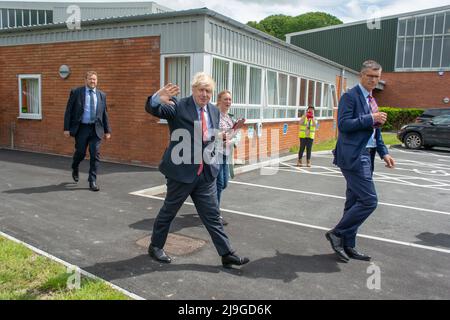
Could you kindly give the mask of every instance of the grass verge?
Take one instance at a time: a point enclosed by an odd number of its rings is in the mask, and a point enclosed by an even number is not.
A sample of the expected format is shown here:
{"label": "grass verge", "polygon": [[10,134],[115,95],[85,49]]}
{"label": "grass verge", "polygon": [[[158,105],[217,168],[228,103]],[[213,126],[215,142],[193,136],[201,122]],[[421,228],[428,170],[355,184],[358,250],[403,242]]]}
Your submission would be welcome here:
{"label": "grass verge", "polygon": [[81,275],[79,288],[69,289],[68,283],[72,285],[76,283],[75,273],[68,273],[66,267],[48,258],[39,255],[28,248],[22,245],[0,236],[0,300],[129,300],[129,297],[114,289],[104,282],[100,280],[87,278]]}

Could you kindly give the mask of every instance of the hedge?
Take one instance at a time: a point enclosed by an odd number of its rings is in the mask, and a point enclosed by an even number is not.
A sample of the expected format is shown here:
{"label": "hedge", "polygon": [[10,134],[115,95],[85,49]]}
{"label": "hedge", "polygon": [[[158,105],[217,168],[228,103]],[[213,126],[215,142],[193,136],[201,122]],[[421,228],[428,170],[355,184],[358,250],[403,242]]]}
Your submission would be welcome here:
{"label": "hedge", "polygon": [[379,111],[387,113],[387,122],[383,125],[382,130],[385,131],[396,131],[400,129],[404,125],[415,121],[415,119],[423,113],[424,109],[410,108],[405,108],[383,107],[379,107]]}

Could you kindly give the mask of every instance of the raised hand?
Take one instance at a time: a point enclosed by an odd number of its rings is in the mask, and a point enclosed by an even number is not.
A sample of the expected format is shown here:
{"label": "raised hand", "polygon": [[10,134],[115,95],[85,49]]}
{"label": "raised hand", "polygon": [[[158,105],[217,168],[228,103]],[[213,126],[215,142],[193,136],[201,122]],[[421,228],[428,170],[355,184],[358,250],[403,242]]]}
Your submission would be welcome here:
{"label": "raised hand", "polygon": [[177,95],[181,92],[178,86],[171,83],[169,83],[163,87],[156,92],[157,96],[158,94],[160,99],[161,104],[165,104],[174,105],[174,102],[170,100],[172,97]]}

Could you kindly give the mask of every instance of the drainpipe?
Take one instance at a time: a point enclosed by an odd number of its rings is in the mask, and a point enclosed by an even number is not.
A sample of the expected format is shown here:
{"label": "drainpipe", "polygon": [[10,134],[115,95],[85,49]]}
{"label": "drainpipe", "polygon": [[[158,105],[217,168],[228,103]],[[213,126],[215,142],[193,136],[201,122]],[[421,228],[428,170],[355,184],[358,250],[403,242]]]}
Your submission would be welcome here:
{"label": "drainpipe", "polygon": [[340,88],[339,99],[344,93],[344,87],[343,89],[344,81],[345,73],[345,69],[342,69],[341,72],[340,84]]}
{"label": "drainpipe", "polygon": [[10,145],[11,149],[14,149],[14,133],[16,128],[16,124],[15,122],[11,122],[10,129]]}

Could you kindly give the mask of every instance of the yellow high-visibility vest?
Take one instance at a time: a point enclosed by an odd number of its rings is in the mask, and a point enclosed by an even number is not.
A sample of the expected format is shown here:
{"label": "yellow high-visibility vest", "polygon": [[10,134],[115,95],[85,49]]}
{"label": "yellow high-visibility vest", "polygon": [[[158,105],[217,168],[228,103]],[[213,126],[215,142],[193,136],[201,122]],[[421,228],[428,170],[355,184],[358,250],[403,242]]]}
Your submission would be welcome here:
{"label": "yellow high-visibility vest", "polygon": [[[303,123],[300,124],[299,129],[299,138],[309,138],[314,139],[315,135],[316,121],[315,119],[308,120],[305,116]],[[309,129],[309,135],[307,135],[308,127]]]}

